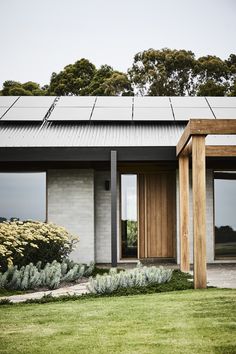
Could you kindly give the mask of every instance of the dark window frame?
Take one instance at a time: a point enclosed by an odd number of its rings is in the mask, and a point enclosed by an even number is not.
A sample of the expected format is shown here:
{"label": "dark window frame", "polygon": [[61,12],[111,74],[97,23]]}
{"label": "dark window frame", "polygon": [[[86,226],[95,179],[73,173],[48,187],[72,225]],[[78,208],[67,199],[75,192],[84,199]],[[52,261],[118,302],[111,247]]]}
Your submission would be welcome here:
{"label": "dark window frame", "polygon": [[229,262],[233,260],[234,261],[236,260],[236,256],[228,257],[230,256],[217,256],[216,253],[215,245],[216,245],[215,225],[216,218],[215,201],[215,183],[214,181],[218,179],[231,180],[236,180],[236,172],[235,168],[231,170],[230,169],[218,170],[213,170],[212,186],[213,190],[213,234],[214,232],[213,239],[214,261],[220,261],[222,260],[229,261]]}

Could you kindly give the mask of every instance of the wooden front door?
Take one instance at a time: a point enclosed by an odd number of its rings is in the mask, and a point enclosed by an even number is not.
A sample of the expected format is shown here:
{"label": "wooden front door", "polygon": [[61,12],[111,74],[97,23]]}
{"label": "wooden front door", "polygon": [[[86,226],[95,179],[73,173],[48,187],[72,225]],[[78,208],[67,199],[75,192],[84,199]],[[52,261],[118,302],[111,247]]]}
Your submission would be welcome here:
{"label": "wooden front door", "polygon": [[176,180],[175,173],[171,172],[159,172],[161,173],[149,174],[140,174],[139,177],[139,244],[139,258],[175,258],[176,219]]}

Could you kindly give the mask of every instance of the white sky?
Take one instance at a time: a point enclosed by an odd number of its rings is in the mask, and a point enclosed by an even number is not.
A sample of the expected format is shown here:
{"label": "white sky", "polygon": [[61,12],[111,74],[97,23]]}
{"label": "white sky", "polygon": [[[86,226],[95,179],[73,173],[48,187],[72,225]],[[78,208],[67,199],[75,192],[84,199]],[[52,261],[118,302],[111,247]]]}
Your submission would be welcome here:
{"label": "white sky", "polygon": [[107,64],[119,70],[126,71],[131,65],[135,54],[140,51],[151,48],[160,49],[164,47],[192,50],[198,56],[213,54],[225,59],[232,53],[236,53],[236,0],[230,0],[105,0],[0,0],[0,27],[1,39],[0,62],[0,88],[5,80],[15,80],[23,82],[31,80],[44,84],[48,83],[52,72],[58,72],[66,65],[70,64],[83,57],[87,58],[96,65]]}

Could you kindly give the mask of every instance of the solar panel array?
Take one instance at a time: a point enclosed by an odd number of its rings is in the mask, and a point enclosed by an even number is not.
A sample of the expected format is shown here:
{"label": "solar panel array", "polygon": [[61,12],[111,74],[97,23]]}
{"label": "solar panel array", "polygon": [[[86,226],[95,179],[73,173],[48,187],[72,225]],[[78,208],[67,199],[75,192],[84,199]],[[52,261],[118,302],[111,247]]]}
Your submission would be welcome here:
{"label": "solar panel array", "polygon": [[[1,118],[2,121],[38,121],[42,122],[47,115],[56,97],[50,96],[23,96],[21,97],[14,97],[14,100],[9,100],[8,104],[8,108],[3,114]],[[6,96],[5,98],[3,95],[0,99],[0,108],[4,104]],[[7,97],[9,99],[13,97]]]}
{"label": "solar panel array", "polygon": [[80,121],[84,122],[89,121],[100,121],[107,122],[116,121],[127,122],[132,121],[136,122],[159,121],[186,121],[192,118],[196,118],[215,119],[219,118],[236,119],[236,97],[122,97],[108,97],[102,96],[98,97],[88,96],[65,96],[61,97],[47,96],[22,96],[18,97],[8,96],[0,96],[0,121],[7,121],[38,122],[49,121],[53,122]]}

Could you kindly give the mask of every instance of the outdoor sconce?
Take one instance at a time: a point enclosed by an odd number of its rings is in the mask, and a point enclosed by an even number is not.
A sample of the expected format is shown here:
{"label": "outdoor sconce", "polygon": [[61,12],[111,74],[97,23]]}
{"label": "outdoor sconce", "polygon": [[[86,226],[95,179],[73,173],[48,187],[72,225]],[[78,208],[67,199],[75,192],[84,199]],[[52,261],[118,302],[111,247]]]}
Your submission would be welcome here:
{"label": "outdoor sconce", "polygon": [[110,190],[110,182],[111,181],[107,180],[105,182],[105,190],[108,191]]}

